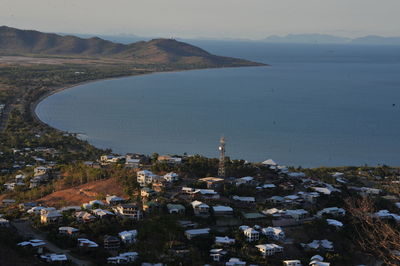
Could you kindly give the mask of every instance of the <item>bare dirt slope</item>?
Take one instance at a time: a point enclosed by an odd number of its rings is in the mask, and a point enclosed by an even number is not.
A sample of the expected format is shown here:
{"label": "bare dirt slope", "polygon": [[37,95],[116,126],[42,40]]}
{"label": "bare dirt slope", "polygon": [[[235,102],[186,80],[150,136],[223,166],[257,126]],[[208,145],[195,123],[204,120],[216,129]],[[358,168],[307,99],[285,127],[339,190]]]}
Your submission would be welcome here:
{"label": "bare dirt slope", "polygon": [[117,182],[116,178],[107,179],[98,181],[90,182],[86,184],[71,188],[57,191],[37,200],[48,206],[56,206],[61,204],[59,203],[70,205],[80,205],[89,201],[103,197],[107,195],[116,195],[122,197],[127,197],[123,192],[122,186]]}

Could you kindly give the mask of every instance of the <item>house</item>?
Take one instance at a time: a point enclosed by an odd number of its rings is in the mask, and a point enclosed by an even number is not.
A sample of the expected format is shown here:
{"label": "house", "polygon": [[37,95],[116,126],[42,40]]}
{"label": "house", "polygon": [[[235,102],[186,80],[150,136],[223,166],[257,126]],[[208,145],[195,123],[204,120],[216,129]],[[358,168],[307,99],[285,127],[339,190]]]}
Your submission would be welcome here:
{"label": "house", "polygon": [[400,222],[400,215],[399,215],[392,213],[391,213],[387,210],[381,210],[377,212],[372,215],[374,216],[381,219],[392,219],[396,221],[396,222]]}
{"label": "house", "polygon": [[239,177],[236,181],[235,180],[236,186],[245,185],[251,184],[253,182],[254,178],[249,176],[244,177],[240,178]]}
{"label": "house", "polygon": [[160,209],[160,204],[158,202],[152,201],[148,201],[145,203],[143,203],[143,211],[150,213],[157,211],[161,210]]}
{"label": "house", "polygon": [[121,239],[122,242],[126,244],[131,244],[136,242],[137,232],[138,234],[137,230],[130,230],[128,231],[123,231],[118,234]]}
{"label": "house", "polygon": [[169,213],[172,214],[181,214],[185,213],[185,207],[183,205],[179,204],[167,204],[167,208]]}
{"label": "house", "polygon": [[10,227],[10,223],[9,220],[8,220],[4,218],[0,218],[0,227]]}
{"label": "house", "polygon": [[332,219],[326,219],[326,220],[329,226],[330,225],[335,226],[337,228],[343,227],[343,223],[339,221]]}
{"label": "house", "polygon": [[252,224],[260,223],[262,224],[266,222],[266,218],[267,216],[261,213],[255,212],[249,213],[241,212],[243,219],[244,220],[249,223],[254,223]]}
{"label": "house", "polygon": [[166,185],[165,182],[161,182],[160,181],[152,183],[152,189],[156,192],[160,193],[161,192],[165,189]]}
{"label": "house", "polygon": [[125,200],[122,198],[118,197],[114,195],[110,196],[107,196],[106,199],[107,204],[112,205],[117,205],[124,202]]}
{"label": "house", "polygon": [[98,217],[102,219],[103,218],[114,216],[115,214],[109,211],[101,209],[96,209],[92,211],[93,214]]}
{"label": "house", "polygon": [[224,206],[218,205],[219,206],[214,206],[212,207],[214,215],[217,216],[229,216],[233,215],[233,210],[232,208],[228,206]]}
{"label": "house", "polygon": [[116,163],[121,160],[124,159],[124,156],[107,155],[102,155],[100,158],[100,162],[104,165],[110,164],[112,163]]}
{"label": "house", "polygon": [[98,200],[93,200],[88,203],[85,203],[81,206],[85,209],[90,209],[96,206],[103,206],[105,205],[102,201]]}
{"label": "house", "polygon": [[241,197],[236,195],[232,197],[233,200],[238,201],[245,203],[255,203],[255,198],[253,197]]}
{"label": "house", "polygon": [[272,203],[276,204],[283,203],[285,201],[284,197],[278,196],[273,196],[268,199],[267,200]]}
{"label": "house", "polygon": [[300,244],[304,249],[309,250],[318,251],[316,250],[327,251],[333,251],[334,249],[333,244],[332,242],[325,239],[326,240],[314,240],[310,243],[306,244],[302,243]]}
{"label": "house", "polygon": [[283,263],[284,266],[302,266],[301,261],[299,260],[284,260]]}
{"label": "house", "polygon": [[46,167],[42,166],[41,166],[34,168],[34,174],[35,178],[37,176],[45,175],[48,174],[50,169]]}
{"label": "house", "polygon": [[255,247],[260,251],[263,256],[271,256],[275,254],[276,253],[283,252],[283,247],[276,244],[262,244],[260,245],[256,245]]}
{"label": "house", "polygon": [[158,156],[157,161],[162,163],[173,164],[180,164],[182,162],[182,158],[178,157],[173,157],[169,155],[160,155],[162,156]]}
{"label": "house", "polygon": [[196,237],[209,235],[210,228],[203,228],[201,229],[196,229],[186,230],[185,232],[185,236],[190,240]]}
{"label": "house", "polygon": [[98,248],[98,244],[92,241],[85,238],[79,238],[77,239],[78,243],[78,247],[83,249],[87,249]]}
{"label": "house", "polygon": [[314,255],[316,256],[311,257],[310,261],[309,266],[329,266],[330,264],[330,263],[322,261],[325,259],[323,257],[319,255]]}
{"label": "house", "polygon": [[217,192],[211,189],[197,189],[191,194],[195,197],[200,197],[206,199],[219,199],[220,196],[219,195]]}
{"label": "house", "polygon": [[228,253],[222,249],[211,249],[210,251],[210,255],[212,259],[212,261],[217,262],[221,262],[223,257]]}
{"label": "house", "polygon": [[259,231],[256,230],[250,227],[244,230],[243,231],[244,236],[245,234],[246,240],[246,241],[251,242],[259,240],[260,235]]}
{"label": "house", "polygon": [[139,184],[139,185],[143,187],[148,185],[159,179],[159,177],[151,172],[152,171],[147,170],[137,171],[137,181]]}
{"label": "house", "polygon": [[2,201],[2,205],[7,206],[9,206],[16,203],[17,202],[13,199],[3,199]]}
{"label": "house", "polygon": [[74,237],[79,234],[79,229],[77,229],[73,227],[65,226],[67,227],[59,227],[59,234]]}
{"label": "house", "polygon": [[49,263],[58,263],[63,262],[68,260],[66,255],[64,254],[48,254],[44,255],[41,255],[40,258],[45,261]]}
{"label": "house", "polygon": [[195,216],[196,215],[209,215],[209,211],[210,207],[206,204],[200,201],[193,201],[191,204],[193,208]]}
{"label": "house", "polygon": [[281,217],[286,213],[284,212],[286,211],[275,208],[270,208],[272,209],[267,209],[262,211],[262,213],[266,215],[270,215],[276,218]]}
{"label": "house", "polygon": [[141,197],[146,197],[148,198],[153,196],[157,194],[156,193],[154,190],[147,187],[143,187],[141,190]]}
{"label": "house", "polygon": [[317,212],[316,216],[318,217],[322,217],[324,215],[340,216],[344,216],[346,212],[343,208],[333,207],[328,207],[330,208],[325,208]]}
{"label": "house", "polygon": [[285,213],[286,216],[290,216],[291,217],[297,221],[306,218],[308,216],[309,212],[303,209],[296,209],[294,210],[286,210]]}
{"label": "house", "polygon": [[274,184],[265,184],[261,187],[264,189],[272,189],[276,188],[276,185]]}
{"label": "house", "polygon": [[125,264],[134,262],[138,257],[138,253],[136,252],[124,252],[126,253],[122,253],[115,257],[111,257],[107,258],[107,263],[110,264]]}
{"label": "house", "polygon": [[179,175],[177,173],[172,172],[165,174],[163,177],[163,179],[167,182],[175,182],[179,180]]}
{"label": "house", "polygon": [[277,166],[278,165],[273,159],[269,159],[264,161],[263,160],[262,165],[269,167],[273,166]]}
{"label": "house", "polygon": [[285,234],[281,227],[267,227],[262,229],[261,232],[269,238],[277,241],[282,240],[285,238]]}
{"label": "house", "polygon": [[19,209],[22,211],[26,211],[32,208],[37,206],[37,203],[35,202],[27,202],[19,204]]}
{"label": "house", "polygon": [[63,207],[59,210],[62,212],[76,211],[80,211],[81,210],[81,206],[67,206]]}
{"label": "house", "polygon": [[41,213],[41,223],[47,224],[52,223],[59,223],[62,219],[62,214],[57,211],[48,211],[50,212],[45,212]]}
{"label": "house", "polygon": [[46,244],[43,240],[35,239],[31,239],[33,240],[25,241],[21,242],[17,244],[17,246],[26,247],[30,246],[31,247],[36,249],[37,253],[41,254],[43,252],[43,248]]}
{"label": "house", "polygon": [[230,238],[227,236],[224,237],[220,237],[216,236],[215,239],[215,244],[220,245],[230,245],[235,243],[235,239],[231,238]]}
{"label": "house", "polygon": [[223,178],[213,177],[208,177],[204,178],[201,178],[197,181],[204,182],[207,184],[207,188],[210,189],[216,189],[222,186],[224,179]]}
{"label": "house", "polygon": [[143,215],[141,208],[138,204],[122,204],[115,207],[114,206],[114,211],[121,216],[127,217],[133,219],[138,220],[142,219]]}
{"label": "house", "polygon": [[301,172],[287,172],[286,175],[291,178],[304,178],[306,177],[305,173]]}
{"label": "house", "polygon": [[107,235],[105,235],[104,238],[104,249],[109,250],[107,251],[118,250],[120,247],[120,241],[118,237]]}
{"label": "house", "polygon": [[125,159],[125,167],[128,168],[139,168],[140,164],[140,161],[142,160],[135,158],[128,158],[128,156],[126,156]]}
{"label": "house", "polygon": [[230,258],[230,260],[224,264],[227,266],[245,266],[246,264],[246,262],[242,261],[238,258]]}
{"label": "house", "polygon": [[91,222],[97,219],[95,216],[85,211],[80,211],[75,213],[75,218],[76,216],[77,221],[82,222]]}

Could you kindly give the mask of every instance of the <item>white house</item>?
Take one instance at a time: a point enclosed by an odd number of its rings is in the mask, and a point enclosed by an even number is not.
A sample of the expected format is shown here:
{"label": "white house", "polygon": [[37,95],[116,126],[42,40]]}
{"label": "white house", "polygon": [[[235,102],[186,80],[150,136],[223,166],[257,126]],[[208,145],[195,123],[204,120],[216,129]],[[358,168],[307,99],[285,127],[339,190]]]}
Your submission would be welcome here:
{"label": "white house", "polygon": [[300,220],[306,218],[309,213],[309,212],[303,209],[297,209],[295,210],[287,210],[285,211],[285,215],[289,216],[296,220]]}
{"label": "white house", "polygon": [[193,201],[191,204],[193,208],[195,215],[208,215],[210,207],[206,204],[200,201]]}
{"label": "white house", "polygon": [[220,262],[223,257],[228,253],[222,249],[211,249],[210,252],[210,256],[211,256],[213,261],[216,262]]}
{"label": "white house", "polygon": [[244,230],[243,233],[245,235],[246,239],[246,241],[251,242],[259,240],[260,235],[259,231],[256,230],[252,228],[248,228]]}
{"label": "white house", "polygon": [[159,177],[150,171],[148,170],[137,171],[137,182],[138,182],[141,187],[142,185],[142,187],[150,184],[156,181]]}
{"label": "white house", "polygon": [[299,260],[284,260],[283,263],[284,266],[302,266],[301,261]]}
{"label": "white house", "polygon": [[163,177],[164,180],[168,182],[175,182],[179,180],[179,175],[177,173],[172,172],[165,174]]}
{"label": "white house", "polygon": [[51,223],[59,223],[57,222],[61,221],[62,217],[61,213],[60,213],[57,211],[49,211],[51,212],[47,212],[41,213],[41,223],[46,223],[44,224]]}
{"label": "white house", "polygon": [[133,262],[138,258],[138,253],[136,252],[124,252],[126,253],[122,253],[115,257],[111,257],[107,258],[107,263],[110,264],[125,264]]}
{"label": "white house", "polygon": [[245,261],[241,261],[239,258],[230,258],[230,260],[224,264],[227,266],[245,266],[246,264],[246,262]]}
{"label": "white house", "polygon": [[312,250],[317,251],[315,250],[334,251],[333,242],[330,241],[325,239],[323,240],[314,240],[311,242],[307,244],[301,243],[300,245],[304,248],[308,250]]}
{"label": "white house", "polygon": [[49,263],[59,263],[65,261],[67,261],[67,256],[64,254],[44,254],[46,255],[42,255],[39,257]]}
{"label": "white house", "polygon": [[344,216],[346,212],[343,208],[333,207],[328,207],[330,208],[325,208],[317,212],[316,216],[318,217],[322,217],[323,215],[327,214],[335,216]]}
{"label": "white house", "polygon": [[116,205],[120,203],[123,203],[125,200],[124,199],[114,195],[110,196],[107,196],[106,199],[107,204],[112,205]]}
{"label": "white house", "polygon": [[222,245],[230,245],[235,243],[235,239],[231,238],[227,237],[229,236],[221,237],[216,236],[215,239],[215,244]]}
{"label": "white house", "polygon": [[276,253],[283,252],[283,247],[276,244],[263,244],[259,245],[256,245],[256,246],[263,256],[271,256],[275,254]]}
{"label": "white house", "polygon": [[280,227],[267,227],[262,229],[261,232],[269,238],[275,240],[282,240],[285,238],[285,234],[282,228]]}
{"label": "white house", "polygon": [[78,247],[81,248],[97,248],[98,246],[98,244],[92,241],[85,238],[79,238],[77,239],[78,243]]}
{"label": "white house", "polygon": [[141,220],[143,218],[143,214],[142,210],[140,206],[136,204],[122,204],[113,208],[113,209],[118,215],[133,219],[137,220]]}
{"label": "white house", "polygon": [[122,242],[126,244],[131,244],[136,242],[137,232],[137,230],[131,230],[127,231],[123,231],[118,234],[121,239]]}
{"label": "white house", "polygon": [[72,227],[67,226],[63,227],[59,227],[59,234],[64,235],[72,236],[76,236],[78,234],[79,230],[79,229]]}

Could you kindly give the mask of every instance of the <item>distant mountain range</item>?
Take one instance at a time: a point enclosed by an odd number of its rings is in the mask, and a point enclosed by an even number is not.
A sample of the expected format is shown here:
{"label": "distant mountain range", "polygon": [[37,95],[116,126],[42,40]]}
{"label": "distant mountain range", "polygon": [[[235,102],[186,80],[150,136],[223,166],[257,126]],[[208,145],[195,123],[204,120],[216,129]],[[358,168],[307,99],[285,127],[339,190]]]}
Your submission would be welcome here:
{"label": "distant mountain range", "polygon": [[350,38],[340,37],[331,35],[321,34],[288,34],[290,35],[282,36],[272,35],[260,41],[272,43],[294,43],[317,44],[354,44],[377,45],[400,45],[400,37],[388,37],[374,36],[374,35],[357,38],[352,39]]}
{"label": "distant mountain range", "polygon": [[173,65],[183,68],[227,67],[238,66],[254,66],[262,64],[240,59],[218,56],[209,53],[202,49],[192,45],[172,39],[155,39],[148,41],[141,41],[129,44],[122,44],[109,41],[96,37],[85,39],[70,35],[66,36],[50,33],[43,33],[38,31],[17,29],[5,26],[0,26],[0,55],[41,55],[43,56],[54,55],[76,57],[101,57],[119,59],[132,63],[139,64]]}

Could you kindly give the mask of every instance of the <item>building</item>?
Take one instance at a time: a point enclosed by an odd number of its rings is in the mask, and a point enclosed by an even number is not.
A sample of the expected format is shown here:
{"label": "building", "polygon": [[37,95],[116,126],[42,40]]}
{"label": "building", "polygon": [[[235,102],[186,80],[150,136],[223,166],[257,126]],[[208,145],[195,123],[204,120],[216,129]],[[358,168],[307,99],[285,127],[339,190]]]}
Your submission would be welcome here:
{"label": "building", "polygon": [[202,229],[196,229],[186,230],[185,232],[185,236],[190,240],[196,237],[209,235],[210,228],[204,228]]}
{"label": "building", "polygon": [[256,246],[263,256],[271,256],[275,254],[276,253],[283,252],[283,247],[280,246],[276,244],[262,244],[260,245],[256,245]]}
{"label": "building", "polygon": [[222,249],[211,249],[210,251],[210,255],[212,259],[212,261],[217,262],[221,262],[223,257],[228,253]]}
{"label": "building", "polygon": [[269,238],[277,241],[285,239],[285,234],[281,227],[267,227],[262,229],[262,233],[268,237]]}
{"label": "building", "polygon": [[44,260],[48,263],[56,263],[61,264],[62,262],[66,262],[68,260],[66,255],[64,254],[44,254],[46,255],[41,255],[40,258]]}
{"label": "building", "polygon": [[107,204],[112,205],[117,205],[124,202],[125,200],[122,198],[118,197],[114,195],[112,196],[107,196],[106,199]]}
{"label": "building", "polygon": [[126,264],[134,262],[138,257],[138,253],[136,252],[124,252],[126,253],[122,253],[115,257],[111,257],[107,258],[107,263],[110,264]]}
{"label": "building", "polygon": [[0,227],[10,227],[10,223],[9,220],[8,220],[4,218],[0,218]]}
{"label": "building", "polygon": [[73,237],[77,236],[79,232],[79,229],[77,229],[73,227],[65,226],[67,227],[59,227],[59,234],[64,235],[70,236]]}
{"label": "building", "polygon": [[126,244],[131,244],[136,242],[137,232],[138,234],[137,230],[131,230],[127,231],[123,231],[118,234],[122,242]]}
{"label": "building", "polygon": [[223,178],[213,177],[208,177],[204,178],[201,178],[197,181],[204,182],[207,184],[207,188],[210,189],[216,189],[222,186],[224,179]]}
{"label": "building", "polygon": [[78,243],[78,247],[82,249],[87,249],[98,248],[98,244],[92,241],[85,238],[79,238],[77,239]]}
{"label": "building", "polygon": [[143,187],[141,190],[141,197],[146,197],[148,198],[153,196],[157,194],[156,193],[154,190],[147,187]]}
{"label": "building", "polygon": [[255,198],[253,197],[241,197],[236,195],[232,197],[233,200],[238,201],[245,203],[255,203]]}
{"label": "building", "polygon": [[122,216],[137,220],[141,220],[143,216],[142,210],[140,206],[137,204],[122,204],[115,207],[114,206],[114,211],[121,216]]}
{"label": "building", "polygon": [[290,216],[291,217],[297,221],[306,218],[308,216],[309,212],[303,209],[296,209],[294,210],[286,210],[285,213],[286,216]]}
{"label": "building", "polygon": [[343,208],[333,207],[328,207],[330,208],[325,208],[317,212],[316,216],[318,217],[322,217],[324,215],[340,216],[344,216],[346,212]]}
{"label": "building", "polygon": [[191,204],[193,208],[194,212],[195,215],[199,215],[200,216],[205,215],[209,215],[209,211],[210,207],[206,204],[200,201],[193,201]]}
{"label": "building", "polygon": [[182,158],[178,157],[174,157],[169,155],[160,155],[162,156],[158,156],[157,161],[162,163],[173,164],[180,164],[182,162]]}
{"label": "building", "polygon": [[118,237],[107,235],[105,235],[104,238],[104,249],[108,250],[109,251],[114,251],[119,249],[120,247],[120,241]]}
{"label": "building", "polygon": [[34,174],[35,178],[37,176],[45,175],[48,174],[50,169],[46,167],[42,166],[41,166],[34,168]]}
{"label": "building", "polygon": [[215,239],[215,244],[220,245],[230,245],[235,243],[235,239],[231,238],[230,238],[227,236],[224,237],[220,237],[216,236]]}
{"label": "building", "polygon": [[243,232],[244,236],[245,234],[246,240],[246,241],[251,242],[260,240],[259,239],[260,235],[259,231],[256,230],[250,227],[246,229]]}
{"label": "building", "polygon": [[159,178],[159,177],[150,171],[147,170],[137,171],[137,181],[139,184],[139,185],[143,187],[148,185],[158,180]]}
{"label": "building", "polygon": [[62,219],[62,214],[57,211],[51,211],[47,212],[41,213],[41,223],[47,224],[52,223],[59,223]]}
{"label": "building", "polygon": [[218,205],[219,206],[214,206],[212,207],[214,215],[217,216],[232,216],[233,214],[233,210],[232,208],[228,206],[224,206]]}
{"label": "building", "polygon": [[97,219],[95,216],[85,211],[80,211],[75,213],[75,218],[76,216],[77,221],[82,222],[91,222]]}
{"label": "building", "polygon": [[283,263],[284,266],[302,266],[301,261],[299,260],[284,260]]}
{"label": "building", "polygon": [[181,214],[185,213],[186,208],[183,205],[179,204],[167,204],[167,208],[169,213],[172,214]]}
{"label": "building", "polygon": [[172,172],[165,174],[163,177],[163,179],[167,182],[175,182],[179,180],[179,175],[173,172]]}

